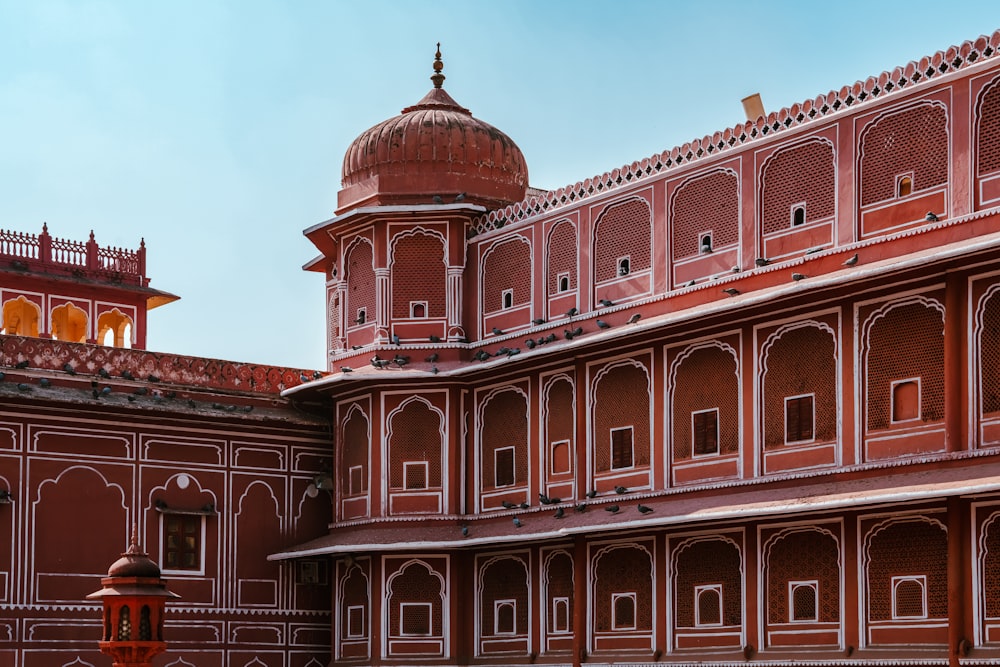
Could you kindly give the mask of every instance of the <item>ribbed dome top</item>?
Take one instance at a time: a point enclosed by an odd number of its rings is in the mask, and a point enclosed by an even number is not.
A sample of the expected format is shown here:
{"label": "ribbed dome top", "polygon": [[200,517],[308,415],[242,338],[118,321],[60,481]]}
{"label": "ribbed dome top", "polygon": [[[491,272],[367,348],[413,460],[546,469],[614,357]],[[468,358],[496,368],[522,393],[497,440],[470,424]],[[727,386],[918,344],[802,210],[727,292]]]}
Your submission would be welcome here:
{"label": "ribbed dome top", "polygon": [[528,170],[523,154],[510,137],[491,125],[473,117],[470,111],[460,105],[441,87],[444,78],[439,50],[434,63],[433,88],[417,103],[402,110],[401,114],[376,125],[360,135],[348,148],[343,161],[342,186],[338,202],[340,210],[363,204],[414,204],[451,203],[459,193],[465,193],[464,201],[495,208],[523,200],[528,182]]}
{"label": "ribbed dome top", "polygon": [[135,535],[133,535],[132,542],[128,550],[116,561],[109,567],[108,577],[124,577],[161,578],[161,571],[155,562],[151,560],[145,552],[138,546]]}

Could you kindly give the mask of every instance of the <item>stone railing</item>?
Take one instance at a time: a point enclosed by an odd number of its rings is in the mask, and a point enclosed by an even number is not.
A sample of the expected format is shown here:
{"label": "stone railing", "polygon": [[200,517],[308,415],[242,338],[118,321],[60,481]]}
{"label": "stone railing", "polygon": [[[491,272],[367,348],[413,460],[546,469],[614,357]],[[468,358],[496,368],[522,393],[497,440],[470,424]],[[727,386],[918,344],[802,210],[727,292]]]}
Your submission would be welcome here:
{"label": "stone railing", "polygon": [[205,358],[37,338],[0,335],[0,367],[12,368],[21,364],[28,369],[41,369],[66,373],[118,379],[122,378],[167,385],[184,385],[212,389],[276,394],[285,389],[322,376],[315,371],[236,362]]}
{"label": "stone railing", "polygon": [[87,242],[80,242],[52,237],[48,232],[47,225],[43,225],[43,232],[39,235],[0,229],[0,268],[51,274],[61,274],[84,278],[146,286],[149,282],[145,275],[145,246],[143,240],[136,251],[112,247],[99,247],[92,231]]}
{"label": "stone railing", "polygon": [[828,93],[723,131],[682,145],[584,181],[536,196],[486,214],[473,221],[471,233],[479,234],[517,223],[537,215],[571,205],[583,199],[630,184],[677,166],[738,147],[750,141],[800,125],[929,79],[953,72],[996,56],[1000,48],[1000,29],[988,36],[983,36],[895,69]]}

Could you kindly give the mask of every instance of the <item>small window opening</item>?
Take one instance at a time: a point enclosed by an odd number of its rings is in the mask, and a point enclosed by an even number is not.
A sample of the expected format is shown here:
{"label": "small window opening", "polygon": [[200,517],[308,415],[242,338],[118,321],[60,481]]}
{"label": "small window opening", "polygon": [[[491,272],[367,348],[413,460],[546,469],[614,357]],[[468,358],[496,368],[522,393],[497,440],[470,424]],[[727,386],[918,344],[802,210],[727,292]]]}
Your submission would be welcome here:
{"label": "small window opening", "polygon": [[552,599],[552,626],[551,631],[554,633],[569,633],[569,601],[567,597],[558,597]]}
{"label": "small window opening", "polygon": [[897,178],[897,197],[904,197],[911,194],[913,185],[911,176],[905,175]]}
{"label": "small window opening", "polygon": [[355,320],[355,324],[362,325],[366,323],[367,317],[366,311],[363,307],[357,310],[357,316]]}
{"label": "small window opening", "polygon": [[558,277],[558,292],[567,292],[570,288],[570,279],[568,274],[560,274]]}
{"label": "small window opening", "polygon": [[790,620],[794,622],[811,621],[818,621],[817,608],[817,592],[818,584],[814,581],[809,582],[789,582],[791,602],[790,609]]}
{"label": "small window opening", "polygon": [[792,227],[804,225],[805,221],[805,206],[801,204],[794,207],[792,213]]}
{"label": "small window opening", "polygon": [[620,593],[612,594],[612,628],[615,630],[634,630],[636,627],[636,595],[633,591],[629,593]]}
{"label": "small window opening", "polygon": [[551,443],[551,474],[563,474],[571,472],[569,450],[569,441],[565,440]]}
{"label": "small window opening", "polygon": [[515,600],[496,600],[494,603],[494,635],[512,635],[516,633],[515,623],[516,613],[515,615],[516,605]]}
{"label": "small window opening", "polygon": [[892,578],[893,617],[897,619],[904,618],[927,618],[927,601],[926,578],[923,574],[918,576],[896,576]]}
{"label": "small window opening", "polygon": [[431,619],[432,607],[430,603],[400,603],[400,634],[406,636],[427,636],[431,634]]}
{"label": "small window opening", "polygon": [[347,626],[347,634],[348,638],[360,638],[365,636],[365,608],[361,605],[353,605],[348,607],[347,612],[348,621]]}
{"label": "small window opening", "polygon": [[426,489],[428,485],[428,463],[425,461],[409,461],[403,463],[404,473],[404,488],[407,490],[417,490]]}
{"label": "small window opening", "polygon": [[420,301],[422,302],[410,302],[410,314],[412,319],[421,319],[426,317],[427,306],[426,302]]}
{"label": "small window opening", "polygon": [[695,586],[695,596],[696,626],[717,626],[722,624],[722,584]]}
{"label": "small window opening", "polygon": [[712,236],[710,232],[701,234],[699,238],[699,250],[701,254],[711,253],[713,250],[712,240]]}
{"label": "small window opening", "polygon": [[349,495],[353,496],[361,494],[364,492],[364,480],[363,467],[360,465],[356,465],[349,468]]}
{"label": "small window opening", "polygon": [[919,378],[898,381],[891,384],[891,406],[892,422],[899,422],[918,419],[920,415],[920,389]]}
{"label": "small window opening", "polygon": [[630,271],[630,260],[628,257],[624,257],[617,260],[617,272],[619,276],[625,276],[629,275]]}
{"label": "small window opening", "polygon": [[151,611],[149,605],[143,605],[140,612],[139,641],[149,641],[152,639],[151,634],[151,618],[150,620]]}
{"label": "small window opening", "polygon": [[515,482],[514,451],[514,447],[505,447],[494,450],[494,465],[495,487],[500,487],[513,486]]}
{"label": "small window opening", "polygon": [[502,309],[509,309],[513,307],[513,289],[508,289],[503,291],[502,296]]}
{"label": "small window opening", "polygon": [[694,456],[714,455],[719,453],[718,436],[718,408],[692,413],[692,426],[693,452]]}
{"label": "small window opening", "polygon": [[164,563],[165,569],[174,570],[201,570],[201,560],[203,524],[203,517],[198,515],[164,514],[162,527],[164,539],[163,543]]}
{"label": "small window opening", "polygon": [[299,561],[298,577],[297,584],[306,585],[315,585],[320,583],[320,562],[314,560],[310,561]]}
{"label": "small window opening", "polygon": [[809,441],[814,439],[814,398],[812,394],[785,398],[785,443],[792,443]]}
{"label": "small window opening", "polygon": [[611,430],[611,469],[618,469],[631,468],[633,465],[633,428],[630,426]]}
{"label": "small window opening", "polygon": [[118,641],[131,641],[131,629],[130,608],[127,606],[122,606],[119,612],[118,635],[117,637]]}

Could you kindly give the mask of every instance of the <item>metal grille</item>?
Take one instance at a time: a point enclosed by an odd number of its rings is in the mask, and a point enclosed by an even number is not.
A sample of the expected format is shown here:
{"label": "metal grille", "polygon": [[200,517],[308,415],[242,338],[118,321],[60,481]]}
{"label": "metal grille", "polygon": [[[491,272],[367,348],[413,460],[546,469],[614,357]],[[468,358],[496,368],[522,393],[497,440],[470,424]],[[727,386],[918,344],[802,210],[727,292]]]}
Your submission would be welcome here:
{"label": "metal grille", "polygon": [[[816,618],[821,622],[839,622],[840,579],[839,572],[839,546],[834,536],[815,530],[805,530],[784,534],[770,547],[766,563],[768,619],[772,623],[783,623],[789,621],[788,581],[816,581],[818,585],[818,600],[812,595],[812,604],[817,613],[808,615],[805,609],[795,608],[795,618]],[[796,605],[800,604],[796,597]]]}
{"label": "metal grille", "polygon": [[632,426],[633,466],[649,466],[650,412],[649,382],[645,370],[630,364],[624,364],[610,370],[599,379],[594,392],[594,439],[596,472],[611,471],[612,463],[611,429]]}
{"label": "metal grille", "polygon": [[495,488],[495,449],[514,446],[514,480],[516,485],[526,484],[528,477],[528,466],[527,443],[528,437],[527,402],[522,394],[514,390],[506,390],[492,396],[482,410],[481,446],[482,460],[482,480],[484,488]]}
{"label": "metal grille", "polygon": [[983,582],[982,596],[985,602],[985,616],[992,619],[1000,618],[1000,521],[994,516],[991,521],[985,524],[984,549],[982,556]]}
{"label": "metal grille", "polygon": [[920,377],[920,417],[925,422],[941,421],[944,416],[944,377],[943,368],[944,346],[944,318],[942,312],[922,303],[908,303],[891,308],[868,329],[867,382],[867,427],[869,431],[887,428],[891,424],[892,386],[894,381]]}
{"label": "metal grille", "polygon": [[495,600],[515,600],[515,634],[528,634],[528,610],[529,606],[527,572],[527,566],[521,558],[510,557],[494,561],[485,566],[481,575],[482,588],[480,602],[480,636],[489,636],[494,634],[495,620]]}
{"label": "metal grille", "polygon": [[[340,612],[341,638],[357,637],[359,628],[350,626],[350,615],[348,611],[349,607],[363,606],[364,610],[364,617],[367,621],[369,604],[367,583],[360,568],[354,566],[342,581],[341,588],[341,608]],[[367,637],[367,623],[360,628],[362,636]]]}
{"label": "metal grille", "polygon": [[597,631],[606,632],[614,629],[612,623],[612,596],[616,593],[636,593],[635,629],[642,631],[652,630],[652,564],[649,553],[636,546],[621,546],[602,553],[595,562],[595,627]]}
{"label": "metal grille", "polygon": [[895,590],[895,615],[898,617],[921,617],[925,614],[924,605],[924,588],[921,581],[915,580],[904,580],[896,583]]}
{"label": "metal grille", "polygon": [[947,117],[944,107],[925,103],[889,114],[875,121],[863,132],[860,162],[862,206],[896,198],[897,177],[912,172],[912,193],[946,184],[948,180],[948,154]]}
{"label": "metal grille", "polygon": [[556,630],[554,622],[552,600],[558,598],[566,598],[568,602],[568,612],[565,619],[569,620],[573,618],[574,587],[573,582],[573,558],[567,553],[561,552],[551,556],[547,563],[547,586],[546,614],[548,631],[552,632]]}
{"label": "metal grille", "polygon": [[423,563],[410,563],[391,581],[391,593],[388,600],[389,616],[389,636],[399,636],[401,620],[410,621],[402,626],[403,634],[424,635],[422,624],[424,615],[419,613],[401,619],[401,603],[429,603],[431,607],[431,615],[430,636],[440,637],[442,633],[442,620],[441,581],[432,574],[429,567]]}
{"label": "metal grille", "polygon": [[366,314],[366,321],[374,321],[376,311],[376,284],[374,268],[372,247],[366,242],[361,242],[354,245],[349,251],[346,259],[347,279],[348,286],[347,293],[347,310],[348,328],[356,323],[359,311],[364,310]]}
{"label": "metal grille", "polygon": [[391,268],[392,314],[394,318],[410,318],[410,301],[425,301],[427,305],[426,316],[432,318],[442,318],[446,316],[446,270],[444,245],[441,239],[429,234],[418,233],[400,237],[395,241]]}
{"label": "metal grille", "polygon": [[367,489],[367,473],[369,446],[368,421],[360,411],[354,410],[343,426],[342,434],[342,464],[340,472],[341,482],[341,494],[350,496],[351,488],[351,468],[360,466],[362,470],[361,479],[362,488],[355,491],[363,494]]}
{"label": "metal grille", "polygon": [[805,203],[805,213],[804,224],[834,216],[836,203],[835,164],[833,147],[823,140],[812,140],[799,145],[776,151],[764,166],[761,177],[762,225],[765,234],[788,230],[792,225],[792,210],[795,205]]}
{"label": "metal grille", "polygon": [[993,292],[982,306],[982,327],[979,333],[980,355],[980,364],[979,371],[981,378],[982,403],[981,408],[983,416],[992,415],[1000,412],[1000,292]]}
{"label": "metal grille", "polygon": [[569,279],[568,286],[571,291],[577,287],[577,240],[576,231],[572,223],[568,221],[561,221],[554,226],[549,236],[548,253],[548,268],[547,287],[549,296],[559,293],[559,274],[568,274]]}
{"label": "metal grille", "polygon": [[785,445],[786,397],[813,394],[812,408],[815,412],[813,433],[818,442],[835,440],[837,436],[837,400],[836,345],[832,332],[811,326],[804,326],[785,331],[768,347],[764,361],[766,368],[763,378],[764,440],[766,448],[771,449]]}
{"label": "metal grille", "polygon": [[517,238],[500,241],[494,245],[483,263],[482,274],[483,311],[488,312],[498,311],[504,307],[503,294],[505,290],[512,290],[511,306],[518,306],[531,302],[531,285],[532,267],[530,246],[518,236]]}
{"label": "metal grille", "polygon": [[739,445],[738,401],[739,393],[736,360],[728,351],[713,346],[696,350],[684,359],[676,370],[672,410],[673,452],[675,460],[689,459],[692,455],[692,413],[713,408],[719,408],[718,440],[720,454],[737,453]]}
{"label": "metal grille", "polygon": [[795,586],[793,593],[793,611],[792,620],[812,620],[817,618],[817,609],[816,590],[812,586],[806,585]]}
{"label": "metal grille", "polygon": [[681,550],[677,555],[674,573],[676,597],[676,627],[696,627],[695,606],[696,602],[695,587],[707,585],[722,585],[722,597],[723,625],[739,625],[741,621],[742,580],[740,571],[741,561],[739,549],[732,543],[722,540],[703,540],[694,543]]}
{"label": "metal grille", "polygon": [[995,80],[983,94],[978,113],[977,137],[978,141],[978,175],[984,175],[1000,169],[1000,80]]}
{"label": "metal grille", "polygon": [[927,582],[928,614],[930,618],[947,618],[947,533],[941,526],[920,519],[898,521],[870,536],[867,553],[869,613],[870,621],[884,621],[893,619],[892,594],[892,576],[925,575]]}
{"label": "metal grille", "polygon": [[421,401],[412,401],[393,415],[389,426],[390,432],[389,444],[390,462],[390,487],[396,489],[405,489],[404,462],[427,461],[427,488],[440,488],[442,484],[441,466],[443,439],[441,432],[441,416]]}
{"label": "metal grille", "polygon": [[697,255],[700,251],[700,235],[706,232],[711,232],[713,248],[719,248],[737,243],[739,239],[739,207],[738,180],[735,174],[727,171],[715,171],[686,182],[675,190],[671,206],[673,254],[674,260]]}
{"label": "metal grille", "polygon": [[614,279],[619,276],[618,258],[628,257],[630,270],[633,273],[650,269],[652,218],[648,202],[640,199],[633,199],[609,206],[602,214],[595,225],[594,275],[597,283]]}

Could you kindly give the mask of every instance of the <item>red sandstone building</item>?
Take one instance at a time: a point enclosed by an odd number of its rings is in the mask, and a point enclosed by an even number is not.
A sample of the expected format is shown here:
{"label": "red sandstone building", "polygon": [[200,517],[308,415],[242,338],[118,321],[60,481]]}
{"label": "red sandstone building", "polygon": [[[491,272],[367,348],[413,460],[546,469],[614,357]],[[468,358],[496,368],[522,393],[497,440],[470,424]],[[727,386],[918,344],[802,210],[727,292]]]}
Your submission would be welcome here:
{"label": "red sandstone building", "polygon": [[[447,96],[438,59],[430,94],[361,135],[346,152],[337,215],[305,231],[322,254],[305,267],[326,276],[329,368],[324,375],[63,341],[53,312],[89,280],[112,289],[109,279],[84,271],[32,296],[25,280],[45,267],[2,268],[2,301],[37,314],[39,338],[3,336],[0,481],[14,501],[0,506],[0,531],[12,535],[10,554],[0,556],[0,665],[98,664],[99,610],[81,601],[134,521],[181,601],[170,607],[163,665],[468,664],[692,663],[985,665],[1000,658],[1000,40],[999,32],[551,193],[528,190],[526,162],[514,142]],[[102,336],[99,301],[114,304],[138,332],[147,287],[142,274],[116,301],[99,289],[82,325],[90,342]]]}

